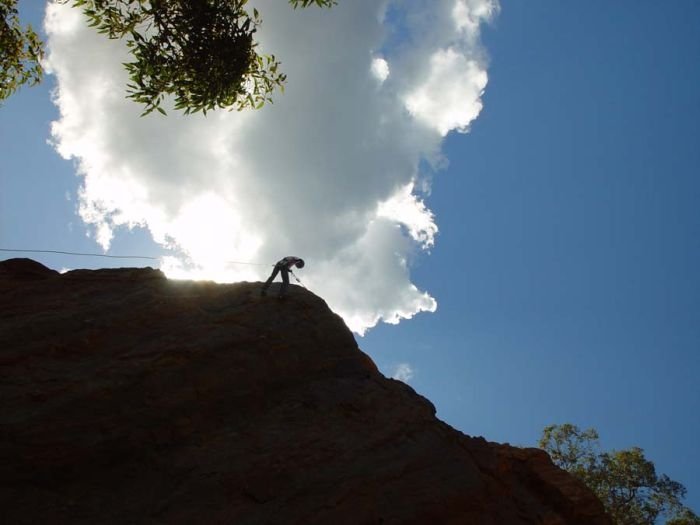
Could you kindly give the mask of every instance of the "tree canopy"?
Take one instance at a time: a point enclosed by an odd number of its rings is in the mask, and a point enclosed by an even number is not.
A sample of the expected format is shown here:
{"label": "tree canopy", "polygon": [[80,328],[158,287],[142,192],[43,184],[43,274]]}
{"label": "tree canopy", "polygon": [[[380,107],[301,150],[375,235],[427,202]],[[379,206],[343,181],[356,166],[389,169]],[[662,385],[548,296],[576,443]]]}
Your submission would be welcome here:
{"label": "tree canopy", "polygon": [[572,474],[586,484],[600,499],[616,525],[654,525],[662,517],[667,519],[667,525],[700,525],[700,518],[681,502],[686,493],[685,487],[664,474],[657,475],[654,464],[644,456],[643,449],[636,447],[624,450],[605,452],[600,450],[598,432],[594,429],[582,430],[569,423],[561,425],[551,425],[545,428],[538,446],[548,452],[555,464]]}
{"label": "tree canopy", "polygon": [[[127,96],[144,106],[144,115],[156,110],[165,113],[161,103],[168,97],[174,97],[174,107],[187,113],[223,108],[234,109],[259,108],[271,100],[275,88],[283,89],[286,78],[275,55],[258,55],[254,36],[263,19],[257,10],[247,11],[247,0],[59,0],[83,10],[89,25],[109,38],[126,40],[132,60],[124,65],[128,72]],[[0,0],[0,14],[3,20],[1,39],[0,101],[7,98],[22,84],[35,84],[41,80],[42,71],[40,61],[43,51],[43,44],[31,28],[22,29],[17,16],[16,0]],[[314,6],[331,7],[337,0],[287,0],[293,8]]]}

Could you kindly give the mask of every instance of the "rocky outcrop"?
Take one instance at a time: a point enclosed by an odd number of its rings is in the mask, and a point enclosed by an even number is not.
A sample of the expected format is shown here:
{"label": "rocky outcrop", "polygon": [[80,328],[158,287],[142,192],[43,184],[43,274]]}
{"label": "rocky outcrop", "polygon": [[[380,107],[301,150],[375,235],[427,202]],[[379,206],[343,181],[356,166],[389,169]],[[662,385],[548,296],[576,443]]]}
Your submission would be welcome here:
{"label": "rocky outcrop", "polygon": [[608,524],[602,506],[584,486],[552,464],[545,452],[496,444],[461,434],[436,418],[433,405],[405,384],[383,377],[338,316],[316,295],[295,286],[286,300],[258,296],[259,283],[222,284],[169,281],[157,270],[128,268],[56,273],[33,261],[14,259],[0,265],[0,522],[15,524],[95,524],[99,523],[248,524]]}

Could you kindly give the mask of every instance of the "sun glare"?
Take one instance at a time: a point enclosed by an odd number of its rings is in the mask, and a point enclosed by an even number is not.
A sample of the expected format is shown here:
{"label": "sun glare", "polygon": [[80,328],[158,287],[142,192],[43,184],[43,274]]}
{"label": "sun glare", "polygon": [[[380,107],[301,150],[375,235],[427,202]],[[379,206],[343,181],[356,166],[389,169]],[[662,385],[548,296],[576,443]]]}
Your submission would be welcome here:
{"label": "sun glare", "polygon": [[168,277],[179,279],[212,280],[218,282],[231,282],[245,280],[257,280],[259,267],[251,263],[255,263],[255,257],[263,241],[252,232],[248,230],[230,202],[212,193],[207,193],[199,196],[183,207],[177,217],[171,224],[167,231],[176,232],[172,236],[175,245],[184,249],[186,259],[174,257],[165,257],[162,261],[161,268]]}

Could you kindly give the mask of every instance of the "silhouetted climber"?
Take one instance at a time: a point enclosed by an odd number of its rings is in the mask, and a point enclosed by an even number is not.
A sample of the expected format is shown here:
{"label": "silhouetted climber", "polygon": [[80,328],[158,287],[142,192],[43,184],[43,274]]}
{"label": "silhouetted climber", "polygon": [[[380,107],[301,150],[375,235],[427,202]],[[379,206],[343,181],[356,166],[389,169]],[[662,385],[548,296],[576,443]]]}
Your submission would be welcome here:
{"label": "silhouetted climber", "polygon": [[300,258],[292,256],[287,256],[276,263],[271,275],[264,284],[261,290],[261,296],[265,296],[270,285],[279,272],[281,273],[283,282],[279,291],[279,298],[284,297],[289,284],[289,273],[291,272],[291,268],[295,266],[299,268],[303,268],[305,264],[303,260]]}

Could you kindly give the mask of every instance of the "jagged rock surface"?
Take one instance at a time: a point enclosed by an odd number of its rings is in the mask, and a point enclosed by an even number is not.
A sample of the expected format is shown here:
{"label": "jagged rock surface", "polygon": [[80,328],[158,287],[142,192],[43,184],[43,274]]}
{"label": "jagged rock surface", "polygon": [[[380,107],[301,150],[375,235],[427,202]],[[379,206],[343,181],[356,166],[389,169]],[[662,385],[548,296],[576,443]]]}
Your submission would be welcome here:
{"label": "jagged rock surface", "polygon": [[552,464],[545,452],[501,445],[463,435],[437,419],[432,404],[403,383],[383,377],[342,322],[318,296],[295,286],[286,301],[258,297],[259,283],[227,284],[168,281],[158,270],[144,269],[77,270],[62,275],[26,258],[0,262],[0,520],[4,523],[90,523],[247,524],[609,524],[601,505],[585,487]]}

